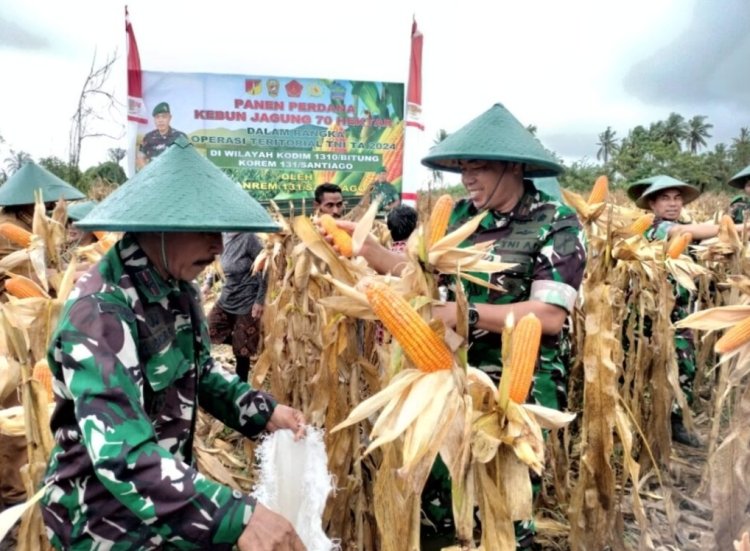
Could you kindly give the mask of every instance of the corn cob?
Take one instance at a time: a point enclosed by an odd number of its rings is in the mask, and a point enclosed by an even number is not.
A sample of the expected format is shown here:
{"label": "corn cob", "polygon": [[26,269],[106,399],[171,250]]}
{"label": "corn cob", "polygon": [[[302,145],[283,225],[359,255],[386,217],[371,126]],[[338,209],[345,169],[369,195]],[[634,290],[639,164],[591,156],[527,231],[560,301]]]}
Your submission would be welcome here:
{"label": "corn cob", "polygon": [[46,295],[40,286],[30,279],[26,278],[26,277],[14,275],[9,278],[5,283],[6,292],[18,298],[30,298],[45,297]]}
{"label": "corn cob", "polygon": [[445,343],[440,337],[408,302],[387,285],[381,282],[373,282],[366,287],[365,291],[368,301],[376,315],[387,329],[399,343],[406,355],[420,371],[429,372],[451,368],[454,362],[452,354]]}
{"label": "corn cob", "polygon": [[673,238],[667,250],[667,256],[672,259],[677,259],[686,250],[687,246],[691,243],[692,239],[692,234],[689,232],[684,232]]}
{"label": "corn cob", "polygon": [[541,322],[534,314],[528,314],[519,321],[512,332],[512,343],[507,375],[510,379],[509,390],[509,398],[516,403],[520,404],[525,402],[531,386],[534,372],[538,357],[542,331]]}
{"label": "corn cob", "polygon": [[333,217],[327,214],[325,214],[320,217],[320,224],[327,233],[332,236],[334,245],[336,245],[341,255],[348,258],[352,256],[353,252],[353,247],[351,235],[344,230],[338,227]]}
{"label": "corn cob", "polygon": [[93,232],[96,237],[97,237],[100,250],[105,254],[119,239],[119,235],[115,232]]}
{"label": "corn cob", "polygon": [[40,382],[45,390],[49,402],[54,401],[54,396],[51,371],[45,359],[38,361],[34,366],[32,372],[32,379]]}
{"label": "corn cob", "polygon": [[654,217],[655,217],[653,213],[648,213],[643,215],[638,218],[628,227],[626,231],[633,235],[641,235],[650,228],[653,223]]}
{"label": "corn cob", "polygon": [[608,190],[608,177],[605,175],[600,175],[596,180],[589,197],[587,201],[589,205],[604,202],[607,196]]}
{"label": "corn cob", "polygon": [[452,197],[448,194],[444,194],[439,197],[434,206],[429,219],[427,247],[429,249],[439,240],[444,236],[447,230],[449,220],[454,204]]}
{"label": "corn cob", "polygon": [[23,248],[29,247],[32,235],[32,233],[12,223],[7,222],[0,224],[0,235],[12,243]]}
{"label": "corn cob", "polygon": [[714,351],[720,354],[725,354],[733,351],[750,341],[750,317],[748,317],[730,328],[715,344]]}

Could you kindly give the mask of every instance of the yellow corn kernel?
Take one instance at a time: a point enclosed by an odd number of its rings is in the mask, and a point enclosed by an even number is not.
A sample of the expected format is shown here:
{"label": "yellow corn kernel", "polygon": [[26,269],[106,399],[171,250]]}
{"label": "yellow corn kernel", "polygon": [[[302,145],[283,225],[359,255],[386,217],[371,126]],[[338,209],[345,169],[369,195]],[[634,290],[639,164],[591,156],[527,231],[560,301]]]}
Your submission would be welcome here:
{"label": "yellow corn kernel", "polygon": [[747,318],[733,326],[715,343],[714,350],[720,354],[725,354],[733,351],[750,341],[750,317]]}
{"label": "yellow corn kernel", "polygon": [[320,224],[327,233],[332,236],[334,245],[336,245],[341,255],[347,257],[351,257],[353,253],[353,247],[351,235],[344,230],[338,227],[333,217],[327,214],[323,214],[319,220]]}
{"label": "yellow corn kernel", "polygon": [[23,248],[30,246],[32,233],[12,223],[7,222],[0,224],[0,235],[12,243]]}
{"label": "yellow corn kernel", "polygon": [[652,226],[655,215],[652,213],[648,213],[643,215],[638,218],[627,228],[627,232],[633,235],[641,235],[645,232]]}
{"label": "yellow corn kernel", "polygon": [[374,312],[386,328],[400,344],[405,354],[421,372],[429,372],[451,368],[454,362],[452,354],[444,341],[406,300],[387,285],[381,282],[372,282],[366,287],[365,291],[368,301]]}
{"label": "yellow corn kernel", "polygon": [[682,253],[683,254],[688,246],[692,241],[692,234],[689,232],[684,232],[673,238],[667,249],[667,256],[672,259],[678,259]]}
{"label": "yellow corn kernel", "polygon": [[46,360],[42,359],[35,364],[32,371],[32,379],[39,381],[45,390],[48,401],[53,403],[54,397],[52,378],[52,374]]}
{"label": "yellow corn kernel", "polygon": [[587,203],[590,205],[598,203],[604,202],[607,196],[608,190],[608,177],[605,175],[600,175],[596,180],[589,197]]}
{"label": "yellow corn kernel", "polygon": [[507,369],[508,373],[502,376],[510,376],[509,393],[509,398],[516,403],[520,404],[525,402],[531,386],[539,353],[542,331],[541,321],[532,313],[523,317],[516,325],[512,332],[512,341],[509,365],[504,367],[503,372]]}
{"label": "yellow corn kernel", "polygon": [[22,276],[12,275],[5,283],[6,292],[18,298],[34,298],[41,297],[43,298],[47,296],[43,289],[32,280]]}
{"label": "yellow corn kernel", "polygon": [[450,216],[453,209],[454,203],[453,198],[448,194],[444,194],[437,199],[429,219],[427,247],[429,249],[444,236],[447,230]]}

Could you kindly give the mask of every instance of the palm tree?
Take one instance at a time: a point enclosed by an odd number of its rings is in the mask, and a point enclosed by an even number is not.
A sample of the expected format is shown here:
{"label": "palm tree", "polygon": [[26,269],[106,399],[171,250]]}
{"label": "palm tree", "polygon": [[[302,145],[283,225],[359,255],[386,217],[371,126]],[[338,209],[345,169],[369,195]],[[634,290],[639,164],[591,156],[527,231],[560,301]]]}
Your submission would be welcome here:
{"label": "palm tree", "polygon": [[733,143],[731,147],[731,150],[733,161],[739,168],[746,166],[750,163],[750,130],[747,126],[740,129],[740,134],[738,138],[733,138]]}
{"label": "palm tree", "polygon": [[706,116],[700,115],[696,115],[687,122],[687,135],[686,142],[691,153],[695,154],[700,147],[705,147],[707,144],[706,139],[713,136],[708,132],[714,125],[705,122]]}
{"label": "palm tree", "polygon": [[[446,130],[441,128],[437,132],[433,141],[434,145],[436,145],[440,143],[448,137],[448,134]],[[433,170],[432,175],[433,181],[442,185],[443,181],[443,172],[439,170]]]}
{"label": "palm tree", "polygon": [[667,144],[676,144],[679,150],[680,148],[680,144],[687,138],[687,126],[685,122],[684,117],[676,113],[672,112],[663,124],[661,128],[661,139]]}
{"label": "palm tree", "polygon": [[733,138],[733,145],[736,147],[740,146],[744,146],[750,144],[750,129],[747,127],[742,127],[740,130],[740,134],[738,138]]}
{"label": "palm tree", "polygon": [[528,126],[527,124],[526,130],[534,136],[536,137],[536,134],[538,130],[538,128],[536,125],[530,124]]}
{"label": "palm tree", "polygon": [[612,130],[610,126],[608,126],[605,131],[598,135],[599,141],[597,144],[600,147],[597,153],[597,160],[602,159],[605,165],[607,164],[610,157],[617,149],[617,143],[618,141],[615,137],[616,131]]}
{"label": "palm tree", "polygon": [[31,155],[23,151],[16,152],[12,150],[10,152],[11,156],[5,159],[5,164],[7,169],[7,173],[11,175],[17,171],[25,164],[33,160],[32,159]]}

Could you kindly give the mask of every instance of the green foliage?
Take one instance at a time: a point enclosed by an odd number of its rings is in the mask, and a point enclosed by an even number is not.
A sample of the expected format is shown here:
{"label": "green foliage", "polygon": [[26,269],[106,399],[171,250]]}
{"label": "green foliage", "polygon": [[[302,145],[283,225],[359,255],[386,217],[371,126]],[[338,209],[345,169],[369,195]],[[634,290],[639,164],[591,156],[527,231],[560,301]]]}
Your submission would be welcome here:
{"label": "green foliage", "polygon": [[83,192],[88,194],[92,187],[98,183],[121,184],[127,179],[124,170],[115,161],[108,161],[89,168],[84,172],[76,186]]}
{"label": "green foliage", "polygon": [[574,162],[570,167],[566,167],[565,173],[558,177],[561,187],[567,189],[581,193],[590,191],[597,177],[603,174],[607,174],[611,181],[613,181],[612,174],[610,174],[600,166],[584,160],[579,162]]}
{"label": "green foliage", "polygon": [[66,161],[54,156],[51,156],[40,159],[38,164],[71,185],[80,189],[79,185],[82,175],[81,171],[77,166],[73,165]]}

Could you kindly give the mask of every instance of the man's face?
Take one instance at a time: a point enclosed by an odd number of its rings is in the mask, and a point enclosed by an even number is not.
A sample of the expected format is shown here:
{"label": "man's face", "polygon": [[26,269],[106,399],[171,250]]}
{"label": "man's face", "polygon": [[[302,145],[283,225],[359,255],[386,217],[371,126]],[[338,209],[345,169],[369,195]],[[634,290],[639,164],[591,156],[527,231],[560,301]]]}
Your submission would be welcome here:
{"label": "man's face", "polygon": [[171,121],[171,113],[160,113],[154,116],[154,121],[156,128],[160,134],[166,134],[169,129]]}
{"label": "man's face", "polygon": [[344,204],[342,194],[337,192],[324,192],[321,202],[316,205],[316,207],[321,213],[330,215],[335,218],[339,218],[343,212]]}
{"label": "man's face", "polygon": [[191,282],[203,269],[213,262],[216,256],[221,254],[223,250],[222,236],[220,232],[165,232],[164,241],[169,273],[173,278]]}
{"label": "man's face", "polygon": [[479,209],[491,209],[495,208],[501,193],[496,193],[498,187],[503,185],[502,181],[509,172],[507,164],[495,161],[468,160],[458,162],[461,169],[461,180],[474,206]]}
{"label": "man's face", "polygon": [[683,205],[683,200],[681,192],[677,189],[667,189],[648,202],[656,218],[661,218],[670,221],[675,221],[679,218]]}
{"label": "man's face", "polygon": [[73,244],[81,240],[84,235],[84,231],[76,227],[72,224],[68,224],[66,234],[66,241],[68,245]]}
{"label": "man's face", "polygon": [[750,195],[750,180],[749,180],[745,183],[744,188],[744,192],[748,195]]}
{"label": "man's face", "polygon": [[387,173],[386,171],[382,171],[377,174],[377,181],[380,182],[386,182],[387,180]]}

